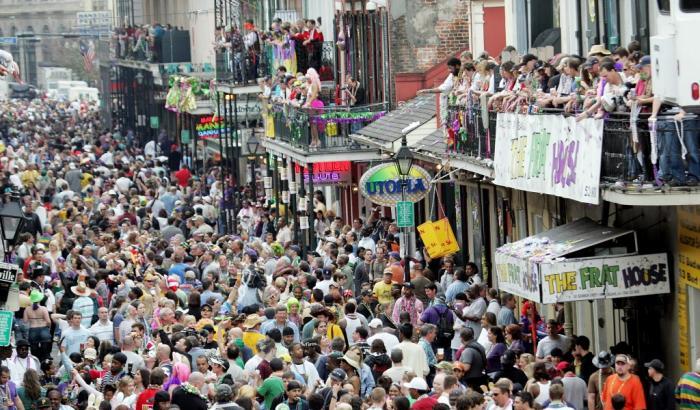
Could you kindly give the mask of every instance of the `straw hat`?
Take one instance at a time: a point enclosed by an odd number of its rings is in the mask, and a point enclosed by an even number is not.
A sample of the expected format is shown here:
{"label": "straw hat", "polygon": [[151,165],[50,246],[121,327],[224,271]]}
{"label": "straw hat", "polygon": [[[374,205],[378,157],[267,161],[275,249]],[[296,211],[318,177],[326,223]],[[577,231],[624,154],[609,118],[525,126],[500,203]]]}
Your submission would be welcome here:
{"label": "straw hat", "polygon": [[597,44],[592,46],[588,54],[588,56],[589,56],[597,54],[610,55],[611,53],[610,51],[606,49],[604,45],[600,44]]}
{"label": "straw hat", "polygon": [[85,283],[86,282],[79,282],[77,286],[73,286],[71,287],[71,291],[77,296],[90,296],[90,291],[87,287]]}
{"label": "straw hat", "polygon": [[251,329],[258,325],[258,324],[262,323],[262,321],[261,317],[257,314],[252,314],[247,317],[243,325],[244,329]]}

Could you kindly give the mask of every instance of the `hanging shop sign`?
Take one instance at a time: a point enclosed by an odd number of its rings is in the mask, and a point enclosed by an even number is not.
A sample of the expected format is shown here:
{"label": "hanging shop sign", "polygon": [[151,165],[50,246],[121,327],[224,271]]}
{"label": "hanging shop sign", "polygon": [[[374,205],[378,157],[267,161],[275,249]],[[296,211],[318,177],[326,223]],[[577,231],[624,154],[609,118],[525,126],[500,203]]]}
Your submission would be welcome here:
{"label": "hanging shop sign", "polygon": [[[332,161],[328,162],[313,163],[313,185],[326,185],[347,184],[351,182],[351,165],[350,161]],[[309,184],[309,175],[308,168],[303,168],[296,164],[295,165],[295,171],[298,175],[303,173],[305,183]]]}
{"label": "hanging shop sign", "polygon": [[221,135],[227,135],[230,131],[228,125],[222,116],[205,116],[200,118],[195,127],[198,139],[203,140],[217,138]]}
{"label": "hanging shop sign", "polygon": [[459,252],[460,248],[452,229],[450,222],[447,218],[443,218],[437,221],[429,221],[422,224],[417,227],[418,232],[427,252],[431,258],[437,258],[453,254]]}
{"label": "hanging shop sign", "polygon": [[565,117],[561,115],[525,115],[509,113],[499,113],[497,119],[496,142],[494,162],[495,184],[507,187],[534,192],[549,194],[591,204],[598,204],[603,131],[603,120],[588,119],[578,122],[572,117]]}
{"label": "hanging shop sign", "polygon": [[427,170],[417,165],[413,165],[406,182],[405,197],[402,198],[402,182],[395,162],[388,162],[373,167],[367,170],[362,176],[360,180],[360,186],[362,194],[373,203],[385,206],[395,206],[397,202],[406,201],[417,202],[424,198],[427,194],[430,187],[431,177]]}
{"label": "hanging shop sign", "polygon": [[596,299],[640,296],[644,295],[670,293],[670,271],[666,253],[574,260],[540,265],[542,288],[542,303],[552,303]]}

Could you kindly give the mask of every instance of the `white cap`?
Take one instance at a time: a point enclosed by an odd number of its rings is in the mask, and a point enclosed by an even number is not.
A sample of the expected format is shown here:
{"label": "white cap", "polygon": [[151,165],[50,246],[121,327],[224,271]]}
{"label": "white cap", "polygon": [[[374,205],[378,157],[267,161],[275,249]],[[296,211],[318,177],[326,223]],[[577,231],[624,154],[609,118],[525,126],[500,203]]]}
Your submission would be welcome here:
{"label": "white cap", "polygon": [[375,318],[371,320],[368,325],[371,328],[377,328],[382,327],[383,323],[381,319],[377,318]]}
{"label": "white cap", "polygon": [[409,389],[414,389],[420,391],[427,391],[430,389],[429,388],[426,381],[422,378],[418,377],[414,377],[409,383],[404,383],[403,386]]}

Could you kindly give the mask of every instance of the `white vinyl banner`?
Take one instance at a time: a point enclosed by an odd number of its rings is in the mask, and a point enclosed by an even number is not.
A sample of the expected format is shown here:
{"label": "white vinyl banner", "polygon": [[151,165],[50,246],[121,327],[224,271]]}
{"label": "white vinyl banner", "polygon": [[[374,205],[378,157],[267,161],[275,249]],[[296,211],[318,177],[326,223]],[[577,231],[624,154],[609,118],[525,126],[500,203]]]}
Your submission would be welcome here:
{"label": "white vinyl banner", "polygon": [[540,289],[539,272],[537,264],[528,262],[527,260],[517,258],[504,253],[496,252],[495,254],[496,268],[495,266],[498,289],[533,301],[540,302]]}
{"label": "white vinyl banner", "polygon": [[657,254],[564,261],[540,265],[542,288],[542,303],[548,304],[562,302],[594,299],[628,297],[666,293],[670,293],[670,272],[666,253]]}
{"label": "white vinyl banner", "polygon": [[587,119],[577,123],[574,117],[567,117],[560,115],[528,115],[509,113],[498,113],[494,162],[495,178],[494,184],[521,190],[549,194],[592,204],[598,204],[603,131],[603,120]]}

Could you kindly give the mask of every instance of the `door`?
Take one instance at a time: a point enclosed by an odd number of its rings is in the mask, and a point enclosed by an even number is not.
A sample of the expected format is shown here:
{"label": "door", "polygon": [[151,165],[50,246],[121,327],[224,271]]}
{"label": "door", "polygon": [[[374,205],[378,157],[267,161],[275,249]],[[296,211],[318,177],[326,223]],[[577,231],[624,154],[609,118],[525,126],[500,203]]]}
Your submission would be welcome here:
{"label": "door", "polygon": [[640,42],[644,54],[649,54],[649,40],[650,36],[649,29],[649,0],[632,0],[633,4],[633,11],[632,15],[633,21],[633,32],[632,39]]}

